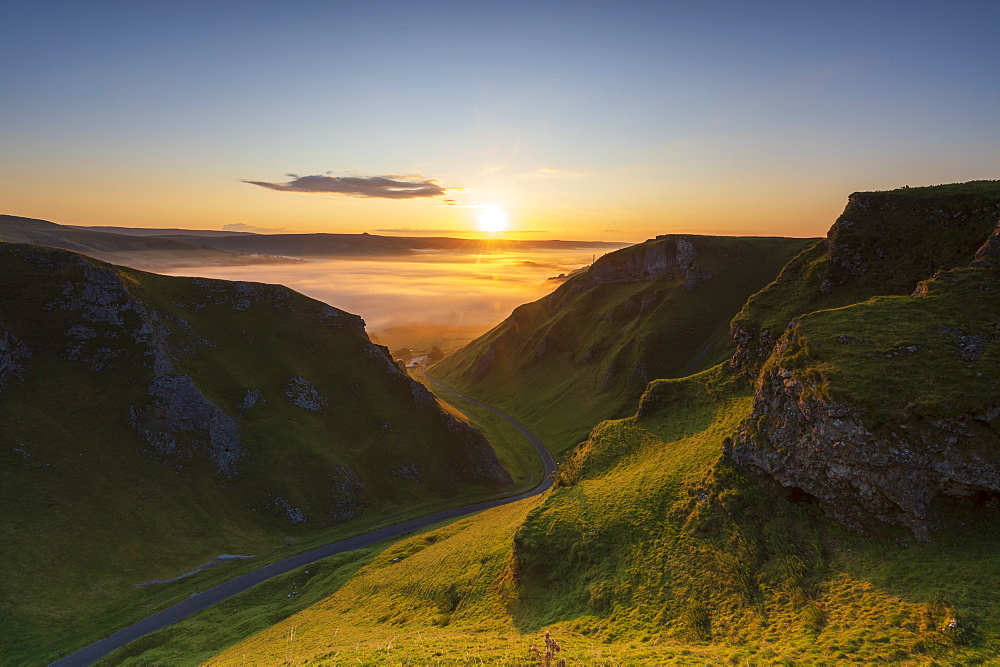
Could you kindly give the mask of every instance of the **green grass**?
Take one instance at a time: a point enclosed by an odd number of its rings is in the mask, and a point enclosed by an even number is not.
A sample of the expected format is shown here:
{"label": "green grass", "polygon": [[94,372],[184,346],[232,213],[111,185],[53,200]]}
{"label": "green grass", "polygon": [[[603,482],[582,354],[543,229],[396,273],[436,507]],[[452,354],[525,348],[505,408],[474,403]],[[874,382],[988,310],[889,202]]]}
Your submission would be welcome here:
{"label": "green grass", "polygon": [[[435,366],[431,372],[456,387],[511,413],[534,430],[557,456],[584,439],[591,428],[602,420],[631,413],[648,379],[684,376],[726,360],[733,349],[728,336],[729,322],[750,294],[772,281],[781,267],[809,241],[804,239],[711,237],[687,235],[697,249],[696,267],[713,276],[691,290],[681,289],[684,279],[668,275],[625,283],[592,284],[587,273],[574,277],[549,296],[518,308],[505,322]],[[673,244],[670,239],[650,241],[606,255],[599,262],[621,263],[651,248]],[[496,358],[488,373],[477,374],[478,365],[491,348]]]}
{"label": "green grass", "polygon": [[1000,180],[979,180],[960,183],[930,186],[911,187],[907,186],[888,191],[874,191],[883,194],[888,194],[907,199],[924,199],[937,200],[943,197],[961,196],[994,197],[1000,192]]}
{"label": "green grass", "polygon": [[906,295],[911,293],[920,281],[931,278],[935,271],[965,266],[995,228],[1000,211],[1000,181],[979,181],[968,183],[870,193],[855,193],[825,240],[807,249],[785,266],[775,281],[751,297],[733,321],[734,329],[744,333],[749,340],[741,345],[737,361],[749,364],[749,372],[756,371],[770,353],[770,347],[793,319],[810,312],[843,307],[879,295]]}
{"label": "green grass", "polygon": [[[448,392],[441,390],[428,381],[425,385],[434,393],[445,409],[471,424],[485,434],[497,456],[514,481],[511,494],[534,488],[541,480],[544,469],[538,454],[521,433],[509,422],[489,410],[458,398]],[[421,376],[417,375],[416,379],[422,380]]]}
{"label": "green grass", "polygon": [[134,664],[139,665],[158,664],[195,665],[209,659],[221,650],[270,627],[301,610],[318,603],[338,589],[363,566],[381,553],[390,543],[337,555],[269,580],[244,593],[164,629],[133,642],[101,659],[97,664],[112,665]]}
{"label": "green grass", "polygon": [[[406,558],[440,539],[439,534],[449,535],[454,531],[446,526],[437,534],[431,528],[408,540],[403,548],[388,553],[400,540],[389,541],[369,548],[335,556],[266,582],[245,593],[161,631],[136,641],[104,658],[100,664],[197,664],[210,658],[222,650],[240,642],[321,601],[338,590],[360,568],[376,559],[390,560],[404,554]],[[535,486],[540,480],[542,468],[537,455],[521,434],[506,421],[489,411],[441,392],[442,398],[455,401],[462,411],[449,407],[457,416],[467,419],[484,432],[518,485],[511,492],[518,492]]]}
{"label": "green grass", "polygon": [[[764,475],[736,467],[722,456],[727,445],[752,412],[756,395],[744,378],[721,364],[690,377],[650,382],[634,416],[601,422],[563,463],[554,489],[542,498],[458,522],[428,547],[415,538],[392,547],[409,556],[394,564],[374,560],[328,599],[214,658],[211,664],[270,663],[285,660],[364,663],[532,664],[528,649],[550,631],[571,663],[858,664],[994,664],[1000,648],[1000,532],[994,510],[955,503],[950,527],[935,533],[933,543],[916,542],[889,528],[857,535],[826,518],[819,506],[780,487]],[[834,264],[823,243],[809,248],[744,309],[742,320],[773,325],[776,338],[794,318],[792,333],[779,349],[781,363],[822,380],[814,385],[829,398],[852,402],[880,420],[918,420],[997,406],[998,284],[995,270],[963,268],[996,221],[967,214],[993,196],[994,184],[942,188],[907,199],[906,192],[857,198],[849,219],[865,215],[863,201],[882,208],[862,225],[840,225]],[[544,366],[547,351],[530,364],[542,371],[505,405],[528,422],[528,392],[557,395],[581,419],[588,418],[587,401],[572,402],[577,367],[566,361]],[[817,284],[844,269],[844,247],[868,268],[819,297]],[[516,314],[524,351],[537,344],[529,326],[544,304],[533,304]],[[983,345],[975,360],[960,357],[961,336],[982,336]],[[474,357],[455,357],[438,368],[453,374],[473,373]],[[615,285],[604,303],[622,303],[629,286]],[[554,434],[559,416],[533,416]],[[517,384],[499,384],[494,391],[516,391]],[[621,338],[637,341],[625,323]],[[919,280],[926,280],[919,294],[909,296]],[[899,294],[872,297],[875,288]],[[492,401],[485,390],[472,396]],[[589,335],[602,326],[582,327]]]}
{"label": "green grass", "polygon": [[[819,311],[802,317],[781,354],[772,361],[792,369],[799,378],[808,378],[827,399],[848,400],[865,411],[867,419],[875,426],[985,412],[1000,406],[1000,274],[995,270],[966,268],[944,272],[922,284],[922,293],[912,296],[882,296],[839,309]],[[968,344],[976,345],[977,353],[962,357]]]}
{"label": "green grass", "polygon": [[[306,548],[435,511],[510,492],[511,486],[469,478],[468,436],[451,428],[436,406],[417,407],[407,378],[388,371],[388,360],[375,353],[349,315],[341,328],[327,323],[323,305],[279,286],[256,286],[258,298],[243,309],[234,307],[239,295],[232,283],[164,277],[126,269],[112,269],[139,304],[158,313],[175,371],[188,374],[208,399],[236,418],[247,389],[259,389],[263,402],[240,416],[240,437],[248,452],[234,477],[221,476],[191,438],[182,441],[178,451],[157,461],[147,455],[150,448],[129,424],[130,408],[148,404],[147,387],[153,376],[146,347],[128,334],[140,323],[135,313],[125,312],[126,325],[84,322],[77,313],[44,306],[62,297],[65,284],[79,284],[87,267],[106,267],[66,252],[0,243],[0,277],[5,287],[0,326],[31,346],[33,356],[23,377],[10,377],[0,393],[0,486],[5,510],[0,521],[0,656],[11,662],[43,662],[95,640],[196,591]],[[101,345],[120,352],[102,371],[66,358],[67,328],[91,323],[100,336],[85,344],[85,357]],[[321,412],[310,412],[294,406],[283,393],[289,377],[306,376],[330,402]],[[336,488],[344,467],[349,467],[361,482],[360,516],[349,522],[332,514],[345,494]],[[220,553],[253,554],[255,559],[231,562],[173,583],[136,589],[138,583],[188,573]],[[311,518],[294,524],[272,502],[279,496]],[[411,463],[419,468],[419,481],[395,473]]]}
{"label": "green grass", "polygon": [[[704,289],[711,280],[692,292],[666,291],[662,316],[601,320],[608,309],[648,295],[637,282],[577,295],[575,328],[560,329],[541,303],[519,309],[507,354],[513,370],[491,391],[478,391],[468,376],[457,388],[509,410],[561,447],[591,419],[610,408],[635,415],[603,422],[565,459],[555,488],[544,496],[498,508],[392,544],[375,555],[329,562],[308,595],[320,601],[300,610],[294,598],[273,599],[258,613],[252,605],[288,589],[299,572],[239,604],[231,624],[220,606],[216,622],[192,620],[189,633],[211,633],[222,645],[241,640],[207,662],[214,664],[303,662],[381,664],[537,664],[529,650],[549,630],[570,663],[889,664],[988,664],[1000,651],[1000,605],[995,584],[1000,576],[1000,526],[989,511],[956,506],[953,525],[928,544],[916,543],[891,530],[858,536],[825,518],[818,505],[796,502],[770,479],[731,465],[721,453],[754,407],[753,388],[721,364],[687,378],[654,380],[636,403],[614,402],[620,391],[596,392],[582,354],[599,340],[607,344],[594,363],[604,369],[621,354],[656,349],[642,333],[671,326],[668,312],[694,312],[695,301],[678,308],[693,293],[709,311],[714,332],[723,309]],[[882,217],[855,205],[855,226],[840,225],[836,236],[871,268],[819,298],[819,279],[842,278],[822,244],[807,250],[743,310],[742,322],[775,322],[775,338],[796,317],[799,337],[783,351],[798,372],[822,375],[821,390],[838,399],[857,401],[876,414],[917,418],[992,404],[998,364],[992,341],[976,361],[956,360],[955,335],[937,332],[942,325],[975,336],[994,326],[996,276],[991,270],[947,269],[969,260],[991,223],[987,216],[956,217],[970,201],[985,207],[981,191],[960,202],[939,196],[928,198],[890,194],[853,200],[874,202]],[[189,645],[179,630],[167,641],[129,649],[137,662],[201,659],[208,653],[208,640]],[[446,380],[473,372],[475,357],[455,357]],[[689,365],[697,336],[691,332],[672,363]],[[929,270],[946,269],[921,295],[907,296]],[[925,373],[946,374],[940,387],[926,388],[913,380]],[[880,281],[899,294],[869,299]],[[510,440],[498,449],[508,462],[517,460]],[[535,331],[552,335],[540,355]],[[246,639],[270,620],[292,613],[284,620]],[[559,410],[528,406],[532,397]],[[884,356],[912,344],[917,352]],[[899,384],[886,393],[885,379]]]}
{"label": "green grass", "polygon": [[859,537],[826,520],[815,505],[790,503],[766,478],[752,477],[721,459],[722,442],[749,413],[753,396],[720,366],[691,378],[655,382],[644,398],[644,416],[603,423],[569,463],[580,474],[543,497],[476,516],[392,546],[323,601],[210,660],[209,664],[272,663],[287,660],[327,662],[466,664],[478,661],[530,665],[527,649],[549,629],[571,662],[718,662],[735,664],[778,661],[981,664],[996,653],[1000,631],[994,580],[1000,573],[1000,530],[971,525],[942,535],[935,544],[903,543],[877,536]]}

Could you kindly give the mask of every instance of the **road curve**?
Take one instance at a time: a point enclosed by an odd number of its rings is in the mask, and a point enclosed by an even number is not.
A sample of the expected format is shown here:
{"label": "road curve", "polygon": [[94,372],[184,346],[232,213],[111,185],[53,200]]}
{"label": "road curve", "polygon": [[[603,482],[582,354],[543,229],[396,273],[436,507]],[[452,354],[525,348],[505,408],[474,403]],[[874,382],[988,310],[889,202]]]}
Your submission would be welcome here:
{"label": "road curve", "polygon": [[158,631],[240,593],[271,578],[336,554],[370,546],[384,540],[398,537],[448,519],[452,519],[514,502],[537,495],[549,489],[554,484],[550,474],[556,469],[554,459],[538,438],[526,427],[514,418],[491,406],[456,392],[439,381],[424,375],[434,385],[462,399],[492,411],[516,427],[535,448],[543,463],[544,473],[541,482],[531,490],[516,495],[445,510],[325,545],[270,564],[191,596],[185,600],[143,619],[52,663],[59,667],[73,667],[89,665],[113,651],[148,634]]}

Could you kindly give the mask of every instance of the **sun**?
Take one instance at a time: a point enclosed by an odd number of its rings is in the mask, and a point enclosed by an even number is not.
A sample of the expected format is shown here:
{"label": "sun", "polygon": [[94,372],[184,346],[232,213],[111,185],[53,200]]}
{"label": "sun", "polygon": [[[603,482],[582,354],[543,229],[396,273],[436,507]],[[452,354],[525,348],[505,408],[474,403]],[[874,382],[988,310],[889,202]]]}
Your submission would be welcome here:
{"label": "sun", "polygon": [[494,233],[505,231],[509,226],[507,213],[497,205],[491,204],[481,207],[477,214],[478,225],[480,231]]}

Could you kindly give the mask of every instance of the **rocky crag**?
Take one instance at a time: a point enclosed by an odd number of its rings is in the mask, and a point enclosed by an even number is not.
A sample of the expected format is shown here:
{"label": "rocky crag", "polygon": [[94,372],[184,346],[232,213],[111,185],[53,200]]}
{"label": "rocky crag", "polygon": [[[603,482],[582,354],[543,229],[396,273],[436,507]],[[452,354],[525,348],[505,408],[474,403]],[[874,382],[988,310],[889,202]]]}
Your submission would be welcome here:
{"label": "rocky crag", "polygon": [[928,188],[907,188],[895,191],[852,194],[843,213],[835,222],[824,240],[809,248],[783,268],[776,281],[751,297],[732,323],[730,334],[738,347],[730,362],[732,368],[745,371],[752,376],[771,352],[777,340],[793,318],[804,313],[849,305],[877,295],[910,295],[919,282],[932,276],[935,271],[968,265],[978,251],[995,252],[1000,241],[984,242],[996,228],[1000,205],[989,193],[990,186],[964,188],[965,184]]}
{"label": "rocky crag", "polygon": [[775,283],[751,299],[731,327],[738,347],[730,365],[754,381],[754,410],[726,451],[735,463],[763,470],[784,486],[807,494],[839,521],[857,530],[881,526],[904,526],[920,539],[929,539],[933,530],[949,523],[951,509],[961,502],[993,507],[1000,495],[1000,272],[995,265],[1000,224],[1000,183],[996,181],[853,195],[825,241],[790,263]]}

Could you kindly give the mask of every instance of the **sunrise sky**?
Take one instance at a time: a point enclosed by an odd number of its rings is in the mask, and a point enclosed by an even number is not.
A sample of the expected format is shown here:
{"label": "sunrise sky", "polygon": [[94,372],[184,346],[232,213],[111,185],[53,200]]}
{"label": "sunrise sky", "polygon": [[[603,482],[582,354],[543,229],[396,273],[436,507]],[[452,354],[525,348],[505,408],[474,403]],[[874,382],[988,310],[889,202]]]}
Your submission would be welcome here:
{"label": "sunrise sky", "polygon": [[668,232],[810,236],[823,234],[853,191],[1000,177],[1000,3],[992,2],[378,2],[78,2],[6,3],[0,21],[0,212],[72,224],[312,232],[435,233],[455,236],[485,227],[507,227],[513,237],[637,240]]}

